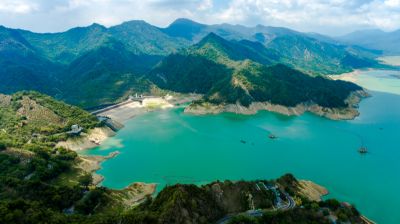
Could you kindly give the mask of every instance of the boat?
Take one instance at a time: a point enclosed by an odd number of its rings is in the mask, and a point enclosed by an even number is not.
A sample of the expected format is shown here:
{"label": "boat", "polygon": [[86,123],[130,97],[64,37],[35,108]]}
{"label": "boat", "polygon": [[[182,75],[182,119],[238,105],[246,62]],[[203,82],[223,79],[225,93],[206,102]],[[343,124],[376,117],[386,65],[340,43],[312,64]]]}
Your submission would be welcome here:
{"label": "boat", "polygon": [[242,140],[240,142],[244,144],[246,144],[246,141]]}
{"label": "boat", "polygon": [[366,147],[363,146],[359,148],[358,152],[362,154],[368,153],[368,151]]}
{"label": "boat", "polygon": [[268,138],[269,137],[271,139],[276,139],[278,137],[273,134],[269,134]]}

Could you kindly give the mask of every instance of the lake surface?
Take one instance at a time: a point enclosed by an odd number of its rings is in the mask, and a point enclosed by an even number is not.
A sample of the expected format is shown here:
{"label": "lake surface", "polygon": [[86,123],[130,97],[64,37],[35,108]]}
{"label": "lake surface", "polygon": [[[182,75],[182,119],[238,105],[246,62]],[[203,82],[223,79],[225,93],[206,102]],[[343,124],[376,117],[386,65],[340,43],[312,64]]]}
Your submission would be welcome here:
{"label": "lake surface", "polygon": [[[236,180],[269,179],[276,178],[286,173],[293,173],[297,178],[311,180],[328,188],[332,197],[355,204],[360,211],[368,217],[380,223],[396,224],[400,223],[400,89],[400,79],[396,77],[400,72],[384,71],[367,71],[358,77],[358,82],[371,91],[372,96],[362,101],[359,108],[362,115],[351,121],[333,121],[307,113],[297,117],[293,116],[289,117],[264,111],[252,116],[238,115],[228,113],[208,116],[196,116],[184,114],[182,108],[149,113],[130,120],[122,130],[115,137],[111,138],[102,146],[83,153],[104,155],[117,149],[122,153],[114,158],[104,162],[98,173],[106,177],[102,185],[113,188],[123,188],[133,182],[159,183],[159,189],[167,184],[182,183],[202,184],[216,180]],[[357,151],[362,144],[368,147],[370,153],[361,156]],[[273,141],[267,137],[271,132],[279,138]]]}

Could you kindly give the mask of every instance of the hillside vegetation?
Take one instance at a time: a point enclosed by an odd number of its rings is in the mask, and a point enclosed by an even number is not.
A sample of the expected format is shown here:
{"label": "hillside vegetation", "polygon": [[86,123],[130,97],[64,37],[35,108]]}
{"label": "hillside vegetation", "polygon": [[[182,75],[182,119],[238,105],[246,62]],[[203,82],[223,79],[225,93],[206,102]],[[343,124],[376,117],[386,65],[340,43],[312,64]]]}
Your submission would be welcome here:
{"label": "hillside vegetation", "polygon": [[267,102],[287,106],[295,106],[301,103],[312,102],[324,107],[335,108],[347,107],[345,101],[352,91],[362,90],[359,86],[347,82],[330,80],[321,76],[312,77],[282,64],[274,64],[273,60],[270,60],[266,48],[257,55],[253,49],[248,47],[248,42],[244,45],[237,42],[228,41],[212,33],[191,48],[169,56],[160,63],[150,74],[150,80],[160,87],[181,92],[195,92],[205,94],[204,100],[217,104],[225,103],[230,104],[240,103],[242,105],[247,106],[254,102]]}
{"label": "hillside vegetation", "polygon": [[77,107],[71,106],[55,100],[48,96],[35,92],[19,92],[12,95],[0,95],[0,142],[8,147],[21,147],[27,144],[36,142],[40,144],[50,145],[59,140],[66,138],[65,132],[69,131],[72,125],[77,124],[87,130],[96,127],[99,123],[96,117],[85,111]]}
{"label": "hillside vegetation", "polygon": [[[94,116],[76,107],[68,105],[36,92],[21,92],[11,95],[0,95],[0,224],[53,223],[100,223],[138,224],[143,223],[214,223],[230,214],[230,223],[236,223],[241,220],[252,220],[245,223],[268,223],[270,219],[275,223],[296,223],[300,220],[305,223],[315,222],[324,224],[330,216],[336,217],[342,222],[363,223],[355,207],[342,205],[334,199],[323,202],[313,202],[301,193],[300,184],[292,175],[286,175],[275,181],[241,181],[235,182],[227,181],[210,183],[201,187],[193,185],[179,185],[169,186],[162,190],[154,199],[149,197],[137,207],[129,203],[129,195],[142,194],[139,185],[132,185],[123,191],[93,186],[91,175],[82,170],[78,166],[84,159],[75,152],[56,146],[57,141],[72,137],[64,134],[72,124],[79,124],[87,130],[100,125]],[[259,187],[263,185],[276,186],[281,195],[286,192],[296,199],[297,208],[275,211],[272,206],[276,203],[276,195],[270,190]],[[245,211],[253,208],[262,209],[260,218],[242,217]]]}
{"label": "hillside vegetation", "polygon": [[[253,27],[235,26],[227,24],[217,25],[206,25],[183,19],[179,19],[166,28],[159,28],[142,21],[131,21],[109,28],[96,24],[86,27],[77,27],[61,33],[38,33],[22,30],[0,27],[0,92],[9,94],[23,90],[36,90],[81,107],[90,108],[111,104],[125,99],[128,94],[136,93],[151,94],[152,85],[147,76],[163,58],[172,68],[184,73],[189,72],[179,70],[180,64],[173,65],[183,50],[192,55],[206,56],[207,61],[198,58],[187,59],[195,68],[190,68],[191,73],[201,74],[224,73],[224,69],[212,63],[228,65],[233,61],[249,60],[264,65],[271,65],[279,63],[313,76],[328,74],[336,74],[350,71],[356,68],[372,67],[379,66],[374,59],[379,53],[357,47],[342,45],[332,41],[307,34],[284,28],[260,26]],[[219,41],[219,50],[208,46],[203,47],[203,52],[192,52],[201,50],[196,47],[205,44],[213,45],[209,33],[214,33],[227,41]],[[198,92],[206,92],[210,84],[204,83],[207,88],[191,88]],[[179,85],[187,80],[179,80],[172,89],[179,89]],[[206,65],[202,69],[195,72],[196,66]],[[195,82],[203,78],[191,75]],[[228,58],[232,61],[221,61]],[[205,72],[208,65],[211,69]],[[226,55],[218,55],[221,51]]]}
{"label": "hillside vegetation", "polygon": [[[364,223],[360,218],[357,210],[353,207],[349,206],[347,207],[334,199],[318,202],[311,201],[299,194],[299,185],[297,180],[292,175],[288,174],[276,180],[268,181],[241,181],[233,182],[229,181],[219,182],[214,182],[200,187],[193,185],[176,185],[167,187],[160,192],[155,199],[149,201],[130,211],[126,212],[122,219],[122,223],[219,223],[216,221],[225,219],[228,223],[298,223],[330,223],[329,217],[338,217],[338,222]],[[290,195],[295,198],[298,204],[302,206],[293,209],[277,211],[272,208],[276,203],[276,199],[272,190],[261,189],[262,184],[271,186],[276,185],[280,187],[276,190],[281,192],[291,191]],[[256,213],[256,217],[252,217],[246,211],[251,210],[253,206],[258,209]]]}

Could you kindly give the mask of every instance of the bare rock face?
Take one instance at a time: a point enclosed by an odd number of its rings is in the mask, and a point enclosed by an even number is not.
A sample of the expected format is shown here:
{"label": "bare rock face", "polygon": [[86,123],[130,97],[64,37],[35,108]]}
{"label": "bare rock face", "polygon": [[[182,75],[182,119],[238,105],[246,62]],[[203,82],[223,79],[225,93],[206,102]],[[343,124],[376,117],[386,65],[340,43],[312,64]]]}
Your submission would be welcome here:
{"label": "bare rock face", "polygon": [[121,205],[126,208],[130,208],[135,206],[139,204],[144,201],[147,197],[149,197],[155,192],[156,188],[156,184],[151,184],[139,182],[136,182],[121,190],[111,190],[111,198],[113,198],[113,202]]}
{"label": "bare rock face", "polygon": [[300,191],[298,192],[302,195],[312,201],[317,201],[317,202],[321,201],[321,197],[326,195],[329,193],[327,189],[311,181],[303,180],[299,180],[298,182]]}
{"label": "bare rock face", "polygon": [[341,108],[329,108],[320,106],[312,102],[308,102],[299,104],[294,107],[287,107],[282,105],[272,104],[269,102],[252,102],[248,108],[239,104],[222,104],[218,105],[207,102],[197,103],[193,103],[185,108],[184,112],[198,115],[211,114],[216,114],[224,112],[229,112],[239,114],[248,114],[246,115],[256,114],[258,111],[263,110],[269,111],[289,116],[300,115],[306,112],[310,112],[320,116],[326,117],[333,120],[350,120],[360,115],[357,109],[357,106],[361,99],[366,97],[369,95],[363,90],[354,92],[345,100],[349,107]]}
{"label": "bare rock face", "polygon": [[0,94],[0,106],[5,107],[9,106],[11,102],[11,96],[2,94]]}

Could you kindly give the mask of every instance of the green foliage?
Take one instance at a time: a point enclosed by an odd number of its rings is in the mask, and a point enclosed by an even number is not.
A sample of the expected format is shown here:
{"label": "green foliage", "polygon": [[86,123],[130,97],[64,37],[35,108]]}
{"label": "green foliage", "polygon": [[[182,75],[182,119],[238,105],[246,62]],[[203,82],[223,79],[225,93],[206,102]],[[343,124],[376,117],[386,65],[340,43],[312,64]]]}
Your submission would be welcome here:
{"label": "green foliage", "polygon": [[355,84],[327,79],[320,76],[314,77],[310,76],[281,64],[266,66],[271,63],[266,52],[253,50],[263,47],[256,44],[232,42],[223,39],[214,34],[210,34],[199,43],[187,50],[182,51],[178,54],[171,55],[165,59],[148,75],[152,81],[162,88],[183,92],[194,92],[207,94],[204,100],[217,104],[227,103],[232,104],[240,103],[241,105],[248,106],[253,102],[269,102],[286,106],[295,106],[301,103],[312,102],[324,107],[335,108],[347,107],[345,101],[350,93],[361,88]]}
{"label": "green foliage", "polygon": [[[94,189],[88,194],[84,196],[84,191],[87,187],[89,180],[85,180],[80,183],[65,185],[55,181],[60,175],[70,171],[75,164],[77,153],[63,148],[53,148],[59,138],[51,138],[52,135],[56,135],[69,129],[70,124],[77,123],[88,129],[98,125],[97,119],[90,114],[78,108],[64,104],[44,95],[34,92],[20,92],[9,97],[2,96],[3,101],[0,110],[1,117],[0,130],[0,140],[2,148],[0,152],[0,223],[69,223],[68,218],[62,211],[75,205],[85,213],[92,213],[94,208],[92,204],[102,198],[97,194],[98,189]],[[45,126],[47,130],[39,133]],[[78,220],[87,219],[79,216]],[[46,119],[45,123],[40,119]]]}
{"label": "green foliage", "polygon": [[[0,107],[0,131],[0,142],[9,147],[21,147],[29,141],[34,144],[25,146],[27,150],[35,151],[30,147],[43,146],[50,147],[59,141],[67,139],[66,131],[70,130],[71,125],[77,124],[87,130],[95,127],[99,125],[97,118],[89,113],[77,107],[68,105],[59,101],[57,101],[50,97],[36,92],[19,92],[11,96],[10,104]],[[23,114],[16,112],[19,110],[24,111]]]}
{"label": "green foliage", "polygon": [[61,97],[67,101],[85,108],[95,107],[101,105],[105,105],[113,103],[117,100],[129,93],[142,93],[149,92],[151,83],[141,77],[143,73],[159,61],[160,56],[142,55],[136,55],[128,51],[123,44],[115,41],[109,41],[107,45],[91,51],[83,55],[72,62],[60,78],[65,83],[62,88],[63,90]]}
{"label": "green foliage", "polygon": [[211,89],[214,84],[231,73],[231,70],[225,66],[214,62],[205,58],[197,56],[173,54],[169,56],[164,60],[161,63],[156,69],[151,72],[150,77],[151,81],[152,81],[161,88],[168,89],[179,92],[189,93],[191,92],[202,93],[206,93]]}
{"label": "green foliage", "polygon": [[88,187],[93,181],[92,175],[90,174],[87,174],[80,176],[78,180],[79,183],[86,188],[88,188]]}
{"label": "green foliage", "polygon": [[258,223],[258,220],[256,218],[250,217],[249,216],[239,215],[240,216],[236,216],[229,220],[228,224],[254,224]]}
{"label": "green foliage", "polygon": [[105,195],[107,190],[103,187],[99,187],[89,191],[85,193],[84,197],[76,203],[75,207],[76,211],[80,213],[85,215],[93,213],[98,206],[107,202],[107,199]]}
{"label": "green foliage", "polygon": [[[178,20],[166,29],[157,28],[143,21],[131,21],[109,28],[96,24],[86,27],[73,28],[65,32],[42,34],[0,27],[0,43],[3,47],[0,51],[0,77],[2,81],[0,92],[11,93],[22,90],[36,90],[56,97],[83,108],[93,108],[114,103],[125,99],[129,94],[138,93],[149,94],[152,85],[147,79],[147,74],[163,57],[172,54],[161,67],[152,72],[151,79],[159,85],[176,91],[206,93],[211,88],[209,83],[217,76],[224,75],[228,69],[236,69],[239,61],[250,60],[265,66],[280,63],[310,75],[335,74],[350,71],[355,68],[377,66],[373,58],[376,54],[353,47],[343,46],[315,39],[308,35],[287,29],[259,26],[255,29],[238,26],[223,25],[209,26],[186,20]],[[176,53],[185,48],[181,54],[206,58],[196,63],[191,57],[183,60],[188,66],[181,68],[180,62],[174,64],[177,59]],[[252,96],[246,96],[241,89],[233,88],[234,93],[241,96],[239,100],[243,105],[248,105]],[[170,78],[169,72],[183,78],[167,86],[163,81],[163,76]],[[226,41],[214,33],[234,41]],[[189,46],[202,38],[199,43]]]}

